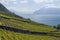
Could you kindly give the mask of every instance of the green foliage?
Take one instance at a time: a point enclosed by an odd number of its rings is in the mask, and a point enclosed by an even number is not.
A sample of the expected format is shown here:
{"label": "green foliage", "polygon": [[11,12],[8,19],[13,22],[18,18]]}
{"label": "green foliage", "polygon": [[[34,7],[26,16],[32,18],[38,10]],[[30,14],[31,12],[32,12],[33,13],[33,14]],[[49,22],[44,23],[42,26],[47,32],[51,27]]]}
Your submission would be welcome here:
{"label": "green foliage", "polygon": [[0,30],[0,35],[1,33],[0,38],[2,40],[60,40],[60,38],[52,36],[39,35],[36,35],[24,34],[13,32],[1,29]]}
{"label": "green foliage", "polygon": [[52,27],[57,29],[57,27],[55,26]]}
{"label": "green foliage", "polygon": [[60,29],[60,24],[58,24],[57,27],[57,29]]}

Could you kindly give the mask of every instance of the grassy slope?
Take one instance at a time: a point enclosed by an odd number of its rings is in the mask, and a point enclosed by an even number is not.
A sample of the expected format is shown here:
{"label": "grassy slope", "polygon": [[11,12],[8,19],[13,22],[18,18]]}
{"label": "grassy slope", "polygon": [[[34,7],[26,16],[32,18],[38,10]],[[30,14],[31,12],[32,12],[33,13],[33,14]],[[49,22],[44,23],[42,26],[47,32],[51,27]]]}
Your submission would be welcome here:
{"label": "grassy slope", "polygon": [[0,24],[6,26],[18,28],[26,30],[35,31],[45,32],[54,31],[55,29],[46,25],[37,23],[26,19],[14,17],[3,15],[5,14],[0,14],[1,18],[0,20]]}
{"label": "grassy slope", "polygon": [[[1,11],[0,14],[0,25],[5,26],[7,26],[21,29],[26,30],[35,31],[44,32],[48,32],[56,30],[56,29],[53,28],[46,25],[37,23],[30,20],[24,19],[25,18],[20,18],[13,16],[10,15],[10,16],[5,15],[3,12],[3,15]],[[31,35],[18,33],[13,32],[2,29],[0,29],[0,39],[5,40],[59,40],[59,38],[57,37],[50,36],[38,35]],[[60,35],[60,34],[59,33],[59,35]]]}
{"label": "grassy slope", "polygon": [[31,35],[18,33],[13,32],[1,29],[0,30],[0,39],[5,40],[59,40],[59,38],[51,36],[47,36],[39,35]]}

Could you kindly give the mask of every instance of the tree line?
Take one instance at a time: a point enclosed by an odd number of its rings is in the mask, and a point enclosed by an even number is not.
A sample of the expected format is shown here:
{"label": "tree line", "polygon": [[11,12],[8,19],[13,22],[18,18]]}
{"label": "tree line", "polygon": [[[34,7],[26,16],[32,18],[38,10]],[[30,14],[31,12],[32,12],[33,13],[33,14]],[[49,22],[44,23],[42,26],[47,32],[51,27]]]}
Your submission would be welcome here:
{"label": "tree line", "polygon": [[60,24],[59,24],[55,26],[53,26],[53,27],[60,30]]}

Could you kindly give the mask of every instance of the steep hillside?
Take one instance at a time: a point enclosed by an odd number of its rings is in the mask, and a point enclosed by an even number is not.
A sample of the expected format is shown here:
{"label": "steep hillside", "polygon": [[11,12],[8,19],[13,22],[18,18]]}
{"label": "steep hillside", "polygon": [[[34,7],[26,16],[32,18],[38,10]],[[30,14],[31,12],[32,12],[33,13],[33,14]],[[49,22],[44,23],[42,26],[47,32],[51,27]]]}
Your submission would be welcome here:
{"label": "steep hillside", "polygon": [[[32,39],[37,40],[59,40],[59,38],[60,36],[55,37],[55,35],[51,36],[47,36],[50,35],[52,35],[48,33],[52,33],[50,32],[57,30],[55,29],[50,26],[43,24],[32,21],[33,20],[23,18],[11,12],[7,9],[1,4],[0,5],[0,39],[3,40],[34,40]],[[11,31],[8,31],[10,30],[6,28],[7,27],[19,29],[25,30],[33,32],[44,32],[49,34],[47,35],[39,35],[25,34]],[[5,28],[3,27],[4,28],[1,27],[4,26],[6,27]],[[15,29],[10,29],[12,30],[13,30]],[[7,29],[7,30],[6,31],[6,29]]]}
{"label": "steep hillside", "polygon": [[16,17],[9,15],[11,16],[7,16],[1,13],[0,14],[0,25],[5,26],[17,28],[22,29],[34,31],[45,31],[43,32],[47,31],[45,32],[54,31],[55,29],[46,25],[37,23],[38,22],[34,22],[28,19],[20,18]]}

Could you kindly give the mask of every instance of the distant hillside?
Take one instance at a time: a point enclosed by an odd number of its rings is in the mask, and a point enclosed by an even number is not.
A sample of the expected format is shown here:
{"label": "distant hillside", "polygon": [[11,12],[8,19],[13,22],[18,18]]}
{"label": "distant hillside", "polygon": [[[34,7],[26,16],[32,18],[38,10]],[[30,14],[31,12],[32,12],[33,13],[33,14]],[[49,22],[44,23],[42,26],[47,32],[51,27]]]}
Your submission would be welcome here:
{"label": "distant hillside", "polygon": [[[50,25],[55,25],[60,24],[60,8],[42,8],[34,12],[34,14],[32,14],[32,19],[38,22]],[[34,16],[33,17],[33,15],[34,15]]]}
{"label": "distant hillside", "polygon": [[55,14],[59,15],[60,11],[60,8],[41,8],[41,9],[36,11],[35,14],[49,14],[54,15]]}

